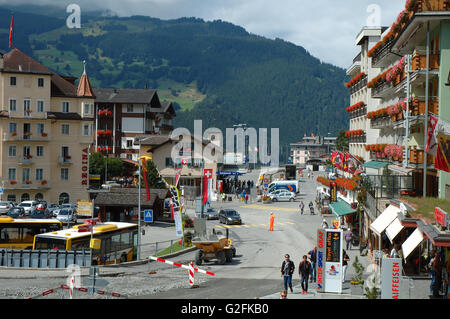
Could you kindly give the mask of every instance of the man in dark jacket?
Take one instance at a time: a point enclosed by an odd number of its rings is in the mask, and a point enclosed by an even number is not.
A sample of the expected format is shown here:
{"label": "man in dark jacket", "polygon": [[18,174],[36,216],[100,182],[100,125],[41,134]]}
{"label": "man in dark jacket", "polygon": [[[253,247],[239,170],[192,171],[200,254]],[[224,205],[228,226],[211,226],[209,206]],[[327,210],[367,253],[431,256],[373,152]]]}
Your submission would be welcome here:
{"label": "man in dark jacket", "polygon": [[308,286],[308,279],[312,271],[312,267],[310,262],[307,260],[307,256],[305,255],[304,255],[302,260],[299,265],[299,275],[301,279],[302,293],[303,294],[307,294]]}
{"label": "man in dark jacket", "polygon": [[290,260],[290,256],[286,253],[285,258],[286,259],[282,262],[281,271],[281,276],[283,277],[284,283],[284,288],[287,292],[287,287],[289,286],[291,292],[293,292],[292,283],[292,273],[293,275],[295,269],[295,265],[293,261]]}

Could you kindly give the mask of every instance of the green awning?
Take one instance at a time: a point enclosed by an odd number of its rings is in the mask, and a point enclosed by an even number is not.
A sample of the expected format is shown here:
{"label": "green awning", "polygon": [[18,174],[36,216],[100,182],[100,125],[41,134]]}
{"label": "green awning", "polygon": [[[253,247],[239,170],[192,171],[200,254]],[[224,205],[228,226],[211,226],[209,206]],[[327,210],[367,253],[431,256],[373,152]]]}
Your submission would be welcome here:
{"label": "green awning", "polygon": [[356,212],[356,210],[352,208],[351,207],[349,204],[344,201],[340,199],[339,198],[337,202],[330,203],[329,206],[334,215],[335,215],[338,217],[339,217],[351,214]]}
{"label": "green awning", "polygon": [[369,168],[378,169],[383,168],[389,164],[389,162],[373,161],[368,162],[363,164],[364,167]]}

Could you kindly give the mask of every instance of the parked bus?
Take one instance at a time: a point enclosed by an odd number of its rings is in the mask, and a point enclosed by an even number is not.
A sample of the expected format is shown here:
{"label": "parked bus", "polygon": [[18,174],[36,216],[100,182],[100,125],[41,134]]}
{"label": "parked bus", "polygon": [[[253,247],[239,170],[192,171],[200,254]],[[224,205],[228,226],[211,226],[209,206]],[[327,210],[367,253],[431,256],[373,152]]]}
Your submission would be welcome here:
{"label": "parked bus", "polygon": [[31,249],[33,245],[34,236],[43,233],[62,230],[63,226],[61,222],[55,219],[14,219],[8,216],[2,216],[0,219],[0,248],[13,249]]}
{"label": "parked bus", "polygon": [[[100,241],[100,249],[93,249],[93,257],[92,264],[111,264],[135,260],[137,253],[137,242],[138,228],[137,224],[118,222],[106,222],[106,223],[94,225],[93,230],[93,238]],[[34,242],[33,249],[68,250],[75,250],[90,249],[91,231],[89,225],[85,224],[76,225],[69,229],[62,230],[36,235]]]}

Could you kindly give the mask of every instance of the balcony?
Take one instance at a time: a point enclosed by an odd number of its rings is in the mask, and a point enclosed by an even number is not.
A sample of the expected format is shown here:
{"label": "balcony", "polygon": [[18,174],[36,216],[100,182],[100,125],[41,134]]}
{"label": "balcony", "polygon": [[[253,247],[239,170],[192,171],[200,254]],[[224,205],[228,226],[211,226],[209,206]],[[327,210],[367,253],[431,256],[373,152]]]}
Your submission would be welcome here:
{"label": "balcony", "polygon": [[[424,164],[425,152],[424,150],[420,150],[415,147],[409,149],[409,164],[417,166],[419,165],[423,165]],[[436,158],[430,154],[426,154],[427,158],[427,165],[430,166],[434,167],[435,162]]]}
{"label": "balcony", "polygon": [[[411,63],[411,70],[414,71],[425,69],[426,69],[427,63],[427,57],[426,52],[419,51],[418,50],[412,58]],[[430,54],[429,57],[429,69],[439,69],[440,67],[440,54]]]}
{"label": "balcony", "polygon": [[[423,99],[418,98],[420,97],[416,97],[411,100],[410,108],[411,112],[411,115],[415,116],[418,115],[424,115],[425,113],[426,101]],[[428,111],[435,114],[439,114],[439,99],[436,97],[428,99]]]}
{"label": "balcony", "polygon": [[372,98],[385,98],[391,95],[395,92],[395,88],[393,84],[393,82],[384,82],[372,88],[371,93]]}
{"label": "balcony", "polygon": [[49,142],[50,138],[48,133],[44,133],[38,134],[35,135],[29,132],[23,133],[24,134],[19,134],[16,132],[10,133],[4,132],[3,134],[2,141],[5,142],[19,142],[23,141],[32,142]]}
{"label": "balcony", "polygon": [[383,44],[381,48],[377,50],[377,52],[373,54],[372,59],[372,67],[375,68],[381,68],[386,67],[394,62],[398,59],[398,55],[392,54],[391,50],[395,41],[392,39],[384,44]]}
{"label": "balcony", "polygon": [[360,81],[350,88],[350,93],[351,95],[356,93],[362,89],[366,87],[368,80],[366,75],[364,78],[360,80]]}
{"label": "balcony", "polygon": [[18,163],[21,165],[33,165],[35,163],[33,159],[32,155],[27,155],[29,156],[24,156],[20,157]]}
{"label": "balcony", "polygon": [[47,181],[35,180],[24,180],[20,182],[18,182],[14,180],[15,181],[8,181],[8,183],[5,187],[6,189],[11,190],[45,190],[50,189],[50,185]]}

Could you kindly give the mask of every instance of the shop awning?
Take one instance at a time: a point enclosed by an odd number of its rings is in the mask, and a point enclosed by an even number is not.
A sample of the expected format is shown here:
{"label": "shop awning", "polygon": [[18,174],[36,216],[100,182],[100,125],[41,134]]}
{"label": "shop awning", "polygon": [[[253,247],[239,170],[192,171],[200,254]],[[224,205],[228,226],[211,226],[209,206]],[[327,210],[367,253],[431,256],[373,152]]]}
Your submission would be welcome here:
{"label": "shop awning", "polygon": [[403,256],[405,260],[411,253],[425,238],[422,232],[419,228],[416,228],[416,229],[408,238],[402,245]]}
{"label": "shop awning", "polygon": [[394,172],[398,173],[402,175],[407,175],[411,172],[415,170],[410,168],[405,168],[401,166],[395,165],[390,165],[389,164],[388,169]]}
{"label": "shop awning", "polygon": [[371,223],[370,227],[372,231],[373,231],[379,236],[380,236],[382,232],[386,230],[386,229],[394,220],[398,216],[398,212],[401,212],[400,208],[397,207],[392,205],[389,205],[383,212],[375,221]]}
{"label": "shop awning", "polygon": [[383,168],[389,164],[388,162],[375,161],[371,161],[363,164],[364,167],[368,168],[379,169]]}
{"label": "shop awning", "polygon": [[340,217],[351,214],[356,212],[356,210],[352,208],[349,204],[342,200],[338,199],[338,201],[336,202],[330,203],[329,206],[330,207],[332,212],[338,217]]}
{"label": "shop awning", "polygon": [[386,228],[386,234],[388,237],[391,243],[393,243],[393,241],[395,238],[400,232],[404,227],[401,223],[399,219],[400,218],[395,218],[393,222]]}

